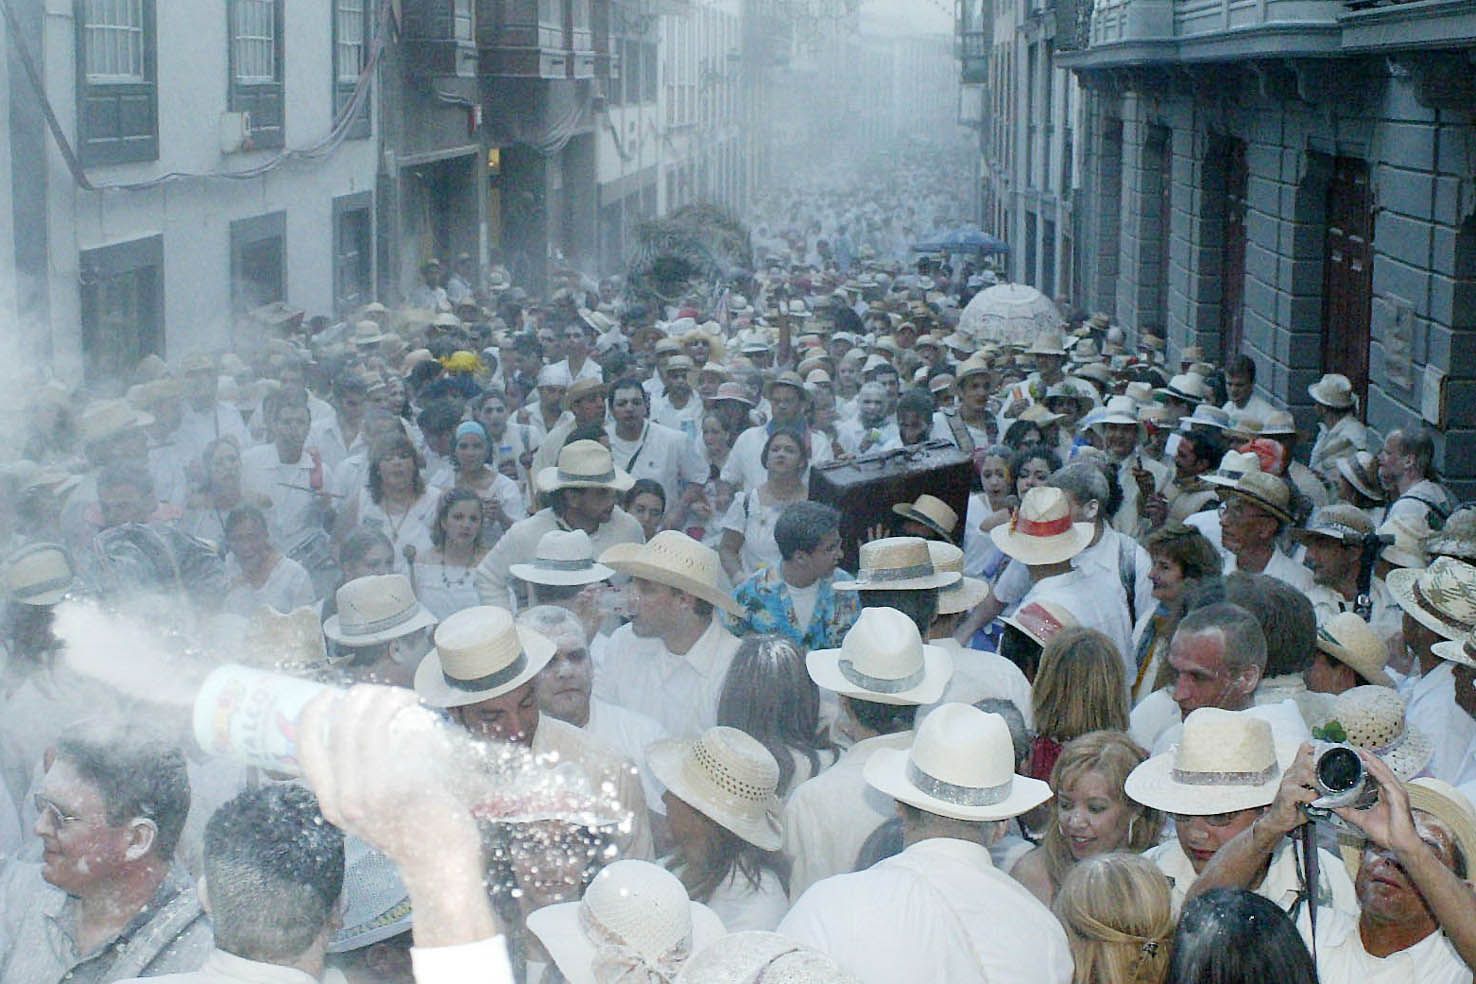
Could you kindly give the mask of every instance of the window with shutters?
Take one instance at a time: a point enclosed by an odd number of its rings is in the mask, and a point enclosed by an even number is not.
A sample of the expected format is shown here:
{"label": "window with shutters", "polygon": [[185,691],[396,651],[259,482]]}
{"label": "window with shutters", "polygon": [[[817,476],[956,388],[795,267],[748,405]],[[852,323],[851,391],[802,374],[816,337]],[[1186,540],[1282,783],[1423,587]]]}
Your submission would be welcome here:
{"label": "window with shutters", "polygon": [[162,236],[156,236],[82,252],[79,257],[82,346],[85,379],[90,383],[115,376],[119,366],[133,366],[148,354],[163,355],[164,325]]}
{"label": "window with shutters", "polygon": [[333,222],[334,290],[335,309],[341,317],[372,300],[373,255],[372,218],[373,198],[371,192],[362,192],[333,199]]}
{"label": "window with shutters", "polygon": [[283,27],[283,0],[228,0],[229,48],[229,102],[231,111],[250,113],[250,142],[254,148],[278,148],[284,146]]}
{"label": "window with shutters", "polygon": [[77,36],[79,153],[84,164],[104,164],[157,160],[159,155],[157,113],[156,36],[154,0],[78,0],[75,7]]}
{"label": "window with shutters", "polygon": [[[338,119],[352,101],[358,81],[368,58],[368,0],[334,0],[333,33],[334,120]],[[370,113],[371,101],[366,94],[350,124],[347,136],[351,139],[371,136]]]}

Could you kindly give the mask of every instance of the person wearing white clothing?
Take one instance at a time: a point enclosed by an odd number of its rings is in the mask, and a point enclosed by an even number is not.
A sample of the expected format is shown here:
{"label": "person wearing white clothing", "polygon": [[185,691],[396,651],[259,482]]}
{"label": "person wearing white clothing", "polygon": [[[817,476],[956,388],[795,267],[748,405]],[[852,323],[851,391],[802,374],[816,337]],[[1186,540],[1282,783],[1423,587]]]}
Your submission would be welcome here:
{"label": "person wearing white clothing", "polygon": [[706,481],[708,471],[696,443],[680,431],[648,420],[648,396],[634,379],[617,382],[610,388],[608,396],[611,419],[606,425],[612,454],[616,463],[635,479],[652,479],[663,487],[667,504],[674,504],[680,500],[683,490],[687,485]]}
{"label": "person wearing white clothing", "polygon": [[671,356],[658,366],[657,386],[654,391],[643,382],[643,388],[650,396],[650,420],[680,432],[695,446],[700,445],[702,419],[706,412],[704,400],[693,389],[697,370],[689,356],[683,354]]}
{"label": "person wearing white clothing", "polygon": [[764,448],[776,427],[783,426],[797,427],[803,432],[807,431],[810,444],[809,465],[820,464],[832,460],[833,453],[829,439],[822,431],[806,428],[803,418],[809,399],[803,383],[795,373],[786,372],[770,382],[766,394],[773,415],[769,423],[747,428],[736,438],[721,473],[721,479],[736,489],[755,489],[766,480],[766,470],[762,460]]}
{"label": "person wearing white clothing", "polygon": [[241,452],[241,483],[245,497],[271,503],[265,510],[273,543],[282,552],[289,555],[312,540],[325,536],[325,522],[332,513],[328,491],[336,486],[333,469],[323,462],[318,452],[303,449],[309,430],[309,413],[305,404],[282,401],[273,404],[269,424],[271,443],[245,449]]}
{"label": "person wearing white clothing", "polygon": [[1221,535],[1225,557],[1225,575],[1237,570],[1274,576],[1306,594],[1313,586],[1312,573],[1304,566],[1286,555],[1276,541],[1285,528],[1296,523],[1291,511],[1290,491],[1286,482],[1277,476],[1252,470],[1241,476],[1234,486],[1221,487]]}
{"label": "person wearing white clothing", "polygon": [[952,984],[1064,984],[1073,978],[1072,958],[1065,932],[1049,910],[1022,885],[994,866],[987,846],[1003,832],[1004,822],[1048,800],[1051,794],[1047,784],[1014,774],[1013,748],[1002,718],[963,704],[946,704],[926,719],[908,749],[883,749],[871,757],[864,770],[867,785],[891,799],[902,819],[903,851],[863,871],[831,877],[807,889],[778,928],[781,934],[819,949],[866,984],[893,984],[900,981],[946,981]]}
{"label": "person wearing white clothing", "polygon": [[1225,369],[1225,380],[1228,399],[1221,408],[1231,416],[1232,423],[1238,423],[1241,419],[1252,418],[1264,424],[1275,409],[1268,401],[1255,392],[1256,364],[1248,355],[1240,354],[1231,359]]}
{"label": "person wearing white clothing", "polygon": [[1455,667],[1460,664],[1468,681],[1470,667],[1476,666],[1476,652],[1469,644],[1469,629],[1476,620],[1476,566],[1448,557],[1439,557],[1427,568],[1419,570],[1401,569],[1390,571],[1386,584],[1404,613],[1402,639],[1415,659],[1414,671],[1399,688],[1407,703],[1407,722],[1429,736],[1436,746],[1428,773],[1455,786],[1476,781],[1476,762],[1466,753],[1476,739],[1476,721],[1457,701]]}

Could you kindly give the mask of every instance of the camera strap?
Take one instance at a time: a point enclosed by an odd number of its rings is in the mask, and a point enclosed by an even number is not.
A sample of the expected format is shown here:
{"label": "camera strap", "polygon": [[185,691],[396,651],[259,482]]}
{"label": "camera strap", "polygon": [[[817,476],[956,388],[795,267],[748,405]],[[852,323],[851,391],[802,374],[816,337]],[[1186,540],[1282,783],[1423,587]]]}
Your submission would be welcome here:
{"label": "camera strap", "polygon": [[1302,842],[1304,875],[1309,932],[1309,942],[1314,968],[1317,966],[1317,938],[1316,933],[1318,901],[1319,869],[1319,856],[1315,824],[1310,820],[1303,824],[1300,833]]}

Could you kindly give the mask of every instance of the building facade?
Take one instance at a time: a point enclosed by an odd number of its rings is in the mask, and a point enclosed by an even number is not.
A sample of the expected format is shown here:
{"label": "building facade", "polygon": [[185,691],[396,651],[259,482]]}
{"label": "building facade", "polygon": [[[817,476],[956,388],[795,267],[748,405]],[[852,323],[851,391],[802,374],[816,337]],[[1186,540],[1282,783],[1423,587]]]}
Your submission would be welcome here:
{"label": "building facade", "polygon": [[1090,306],[1110,311],[1128,330],[1166,333],[1171,354],[1192,343],[1223,356],[1244,352],[1256,360],[1259,388],[1295,409],[1305,427],[1313,423],[1306,387],[1325,372],[1341,372],[1354,381],[1367,422],[1381,432],[1422,420],[1439,431],[1437,462],[1457,489],[1476,489],[1476,151],[1475,13],[1470,5],[1279,0],[1254,5],[1231,0],[1113,0],[1097,4],[1079,50],[1062,57],[1087,89],[1083,279]]}

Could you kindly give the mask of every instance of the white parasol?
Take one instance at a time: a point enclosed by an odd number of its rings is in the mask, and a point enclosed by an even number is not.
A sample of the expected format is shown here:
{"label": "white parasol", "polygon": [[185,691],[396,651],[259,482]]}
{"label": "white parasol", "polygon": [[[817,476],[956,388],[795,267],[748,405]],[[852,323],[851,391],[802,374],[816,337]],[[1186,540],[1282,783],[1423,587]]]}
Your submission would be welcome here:
{"label": "white parasol", "polygon": [[1005,283],[987,288],[974,296],[960,315],[959,331],[978,342],[1015,343],[1028,346],[1041,330],[1060,328],[1064,319],[1054,303],[1034,287],[1021,284]]}

